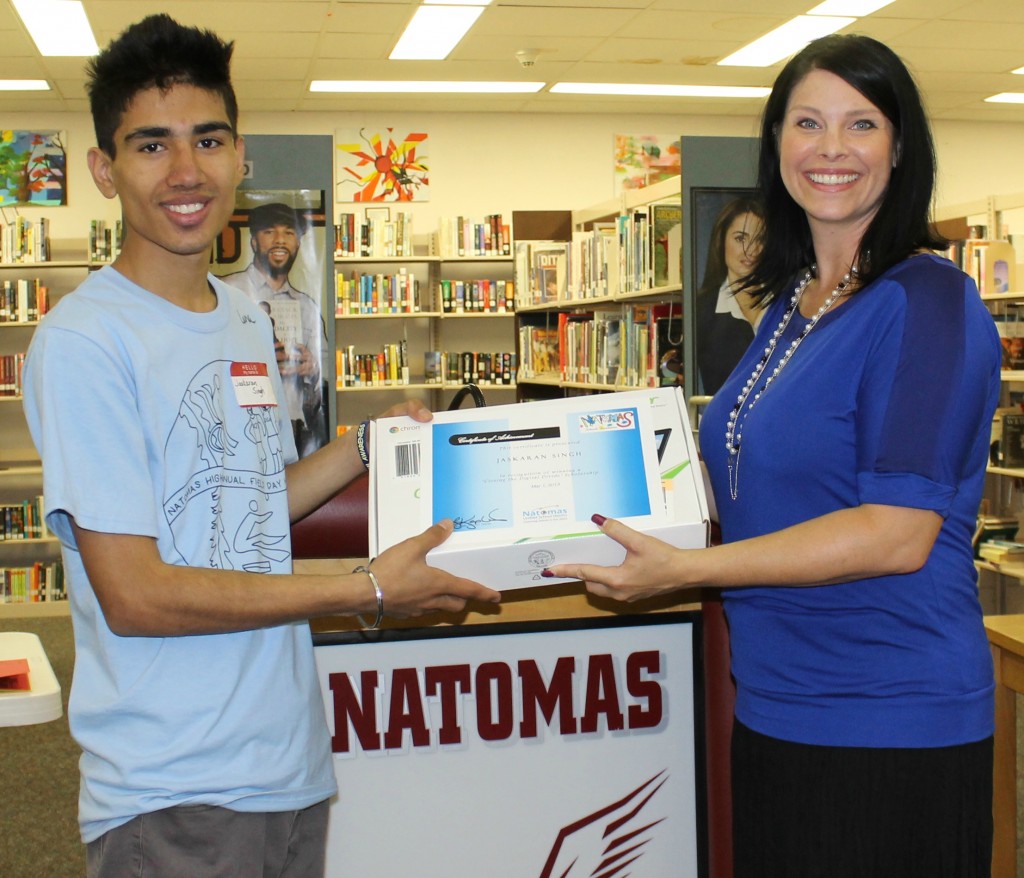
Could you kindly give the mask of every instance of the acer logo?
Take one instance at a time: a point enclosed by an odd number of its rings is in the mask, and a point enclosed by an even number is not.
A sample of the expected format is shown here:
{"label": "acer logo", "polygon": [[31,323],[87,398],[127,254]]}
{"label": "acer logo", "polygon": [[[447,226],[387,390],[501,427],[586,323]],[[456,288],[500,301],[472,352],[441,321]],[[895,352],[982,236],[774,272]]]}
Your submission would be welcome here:
{"label": "acer logo", "polygon": [[634,652],[626,658],[624,669],[609,652],[581,658],[566,656],[558,658],[548,679],[536,661],[527,658],[514,664],[498,661],[482,663],[396,668],[389,675],[370,669],[354,675],[339,671],[328,675],[334,721],[333,752],[350,753],[356,745],[364,751],[401,750],[407,737],[415,748],[462,744],[467,736],[466,725],[472,723],[477,737],[488,742],[536,738],[544,725],[564,736],[592,733],[657,728],[664,719],[665,693],[656,676],[662,672],[662,655],[656,650]]}

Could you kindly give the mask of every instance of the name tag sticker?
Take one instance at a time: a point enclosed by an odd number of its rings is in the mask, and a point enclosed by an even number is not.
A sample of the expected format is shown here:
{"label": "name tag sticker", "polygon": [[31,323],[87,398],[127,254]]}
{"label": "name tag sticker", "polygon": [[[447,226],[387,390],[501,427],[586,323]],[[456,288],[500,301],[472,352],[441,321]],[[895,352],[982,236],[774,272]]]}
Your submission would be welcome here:
{"label": "name tag sticker", "polygon": [[268,372],[266,364],[259,362],[233,362],[230,367],[230,373],[238,404],[243,407],[270,406],[277,406],[273,387]]}

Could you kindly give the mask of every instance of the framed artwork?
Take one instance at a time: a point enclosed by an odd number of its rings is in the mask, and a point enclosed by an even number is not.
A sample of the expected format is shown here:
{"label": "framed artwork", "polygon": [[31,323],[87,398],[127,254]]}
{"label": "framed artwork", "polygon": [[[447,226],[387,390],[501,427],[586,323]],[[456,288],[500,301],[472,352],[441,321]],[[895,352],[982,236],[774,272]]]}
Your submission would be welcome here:
{"label": "framed artwork", "polygon": [[429,166],[426,148],[428,134],[424,132],[412,132],[402,135],[393,128],[386,128],[380,131],[361,128],[356,131],[343,131],[336,134],[336,200],[340,202],[422,202],[430,200]]}
{"label": "framed artwork", "polygon": [[679,140],[677,136],[649,134],[642,135],[618,134],[614,136],[614,177],[616,195],[624,190],[639,189],[681,173]]}
{"label": "framed artwork", "polygon": [[0,129],[0,207],[13,206],[31,206],[50,207],[67,205],[67,134],[59,131],[23,131]]}

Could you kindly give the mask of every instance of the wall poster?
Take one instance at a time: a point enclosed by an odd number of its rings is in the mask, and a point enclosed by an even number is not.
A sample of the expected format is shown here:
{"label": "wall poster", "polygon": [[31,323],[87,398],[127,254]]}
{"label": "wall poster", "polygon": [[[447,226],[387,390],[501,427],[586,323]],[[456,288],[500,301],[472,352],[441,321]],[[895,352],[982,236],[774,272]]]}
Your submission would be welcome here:
{"label": "wall poster", "polygon": [[[373,634],[315,634],[316,654],[340,791],[330,810],[327,875],[372,878],[503,875],[527,878],[628,874],[636,878],[697,878],[705,873],[703,772],[703,688],[698,612],[627,617],[387,631]],[[394,843],[378,844],[382,821]]]}
{"label": "wall poster", "polygon": [[753,308],[748,294],[736,292],[737,281],[750,272],[760,251],[763,211],[754,188],[693,188],[690,194],[693,264],[692,288],[695,292],[695,341],[700,393],[710,396],[717,392],[751,342],[762,312]]}
{"label": "wall poster", "polygon": [[67,205],[67,134],[59,131],[38,131],[0,130],[0,207],[13,206],[29,206],[50,207]]}
{"label": "wall poster", "polygon": [[429,134],[422,132],[411,132],[404,134],[393,128],[378,130],[362,128],[355,130],[338,131],[336,135],[336,200],[340,202],[429,202],[430,191],[429,162],[426,147]]}
{"label": "wall poster", "polygon": [[681,170],[679,140],[677,136],[649,134],[640,135],[618,134],[614,136],[614,193],[618,194],[625,190],[639,189],[680,174]]}
{"label": "wall poster", "polygon": [[328,443],[328,429],[324,359],[327,352],[326,331],[320,304],[324,299],[325,254],[327,223],[323,190],[267,190],[241,189],[237,191],[235,212],[216,243],[212,270],[226,282],[238,288],[263,307],[272,320],[279,367],[299,456],[305,456]]}

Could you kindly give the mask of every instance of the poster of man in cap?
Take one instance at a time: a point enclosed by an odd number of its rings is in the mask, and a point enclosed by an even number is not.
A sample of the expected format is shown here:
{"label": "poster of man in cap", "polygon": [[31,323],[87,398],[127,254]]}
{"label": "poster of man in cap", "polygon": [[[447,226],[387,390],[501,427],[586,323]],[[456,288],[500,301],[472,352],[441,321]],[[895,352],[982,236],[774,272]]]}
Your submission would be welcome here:
{"label": "poster of man in cap", "polygon": [[[234,227],[236,246],[220,246],[213,269],[226,282],[240,289],[267,311],[274,326],[278,363],[299,455],[306,456],[328,441],[324,393],[322,359],[327,342],[321,307],[325,256],[322,193],[305,191],[240,191],[228,238]],[[247,256],[250,260],[245,268],[237,269]]]}

